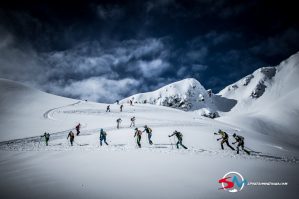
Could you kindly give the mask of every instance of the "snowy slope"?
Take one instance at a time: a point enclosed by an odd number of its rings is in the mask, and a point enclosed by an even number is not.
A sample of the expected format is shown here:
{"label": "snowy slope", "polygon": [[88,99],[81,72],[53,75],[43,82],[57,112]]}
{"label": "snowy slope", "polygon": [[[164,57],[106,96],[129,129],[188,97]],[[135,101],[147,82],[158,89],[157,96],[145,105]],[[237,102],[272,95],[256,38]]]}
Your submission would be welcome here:
{"label": "snowy slope", "polygon": [[298,101],[299,95],[299,53],[297,53],[292,56],[275,67],[268,67],[259,69],[252,74],[233,84],[227,87],[218,94],[228,98],[233,99],[238,101],[237,105],[230,112],[226,113],[224,118],[220,118],[220,120],[235,124],[239,123],[243,126],[264,134],[269,134],[289,143],[299,147],[299,136],[298,132],[299,126],[298,122],[299,110],[299,105]]}
{"label": "snowy slope", "polygon": [[[106,104],[78,101],[51,95],[29,88],[15,82],[0,80],[0,90],[2,94],[1,107],[1,140],[14,139],[7,142],[0,142],[0,169],[2,178],[0,178],[0,198],[67,198],[172,198],[249,198],[262,196],[278,198],[291,196],[297,194],[298,165],[297,160],[293,156],[298,157],[299,151],[291,147],[280,140],[252,131],[247,131],[242,128],[207,118],[201,117],[195,112],[187,112],[162,106],[144,104],[124,105],[123,113],[119,111],[119,105],[111,104],[111,112],[106,113]],[[241,172],[246,178],[257,181],[288,181],[291,185],[280,188],[264,188],[248,187],[236,195],[218,189],[221,185],[217,182],[226,173],[231,170]],[[242,152],[239,156],[233,151],[226,149],[222,151],[213,133],[219,129],[223,129],[230,134],[236,132],[246,137],[246,146],[262,153],[253,153],[249,156]],[[142,135],[142,149],[136,148],[136,142],[133,128],[129,128],[131,116],[136,116],[136,126],[141,129],[146,124],[153,129],[153,145],[149,145],[146,134]],[[72,148],[66,140],[68,131],[72,129],[79,121],[83,126],[80,136],[75,136],[75,144]],[[183,142],[189,150],[177,149],[173,144],[178,140],[167,137],[175,130],[180,130],[184,136]],[[99,128],[104,128],[108,135],[107,139],[109,146],[99,146]],[[38,135],[42,134],[45,130],[52,134],[48,148]],[[116,118],[122,118],[121,129],[116,129]]]}
{"label": "snowy slope", "polygon": [[276,71],[276,67],[262,67],[264,68],[257,69],[254,73],[249,75],[234,83],[226,87],[217,94],[221,96],[230,99],[234,99],[238,101],[237,105],[232,110],[236,110],[241,107],[244,109],[254,102],[264,94],[267,88],[271,86],[274,75],[275,77]]}
{"label": "snowy slope", "polygon": [[192,78],[188,78],[177,82],[172,83],[152,92],[143,93],[134,95],[122,100],[121,103],[127,103],[130,99],[135,103],[141,103],[141,104],[145,103],[158,105],[170,107],[188,111],[196,110],[200,109],[204,109],[208,112],[215,112],[216,108],[212,99],[209,95],[207,91],[197,80]]}
{"label": "snowy slope", "polygon": [[[0,91],[1,95],[0,102],[0,127],[1,125],[0,139],[1,141],[6,140],[31,136],[35,136],[40,134],[46,130],[51,129],[53,125],[57,125],[57,129],[59,130],[59,122],[51,120],[44,117],[50,117],[50,115],[42,115],[48,110],[54,107],[59,107],[75,103],[78,101],[70,99],[52,95],[33,89],[19,83],[10,80],[0,79]],[[76,123],[74,121],[73,125]]]}

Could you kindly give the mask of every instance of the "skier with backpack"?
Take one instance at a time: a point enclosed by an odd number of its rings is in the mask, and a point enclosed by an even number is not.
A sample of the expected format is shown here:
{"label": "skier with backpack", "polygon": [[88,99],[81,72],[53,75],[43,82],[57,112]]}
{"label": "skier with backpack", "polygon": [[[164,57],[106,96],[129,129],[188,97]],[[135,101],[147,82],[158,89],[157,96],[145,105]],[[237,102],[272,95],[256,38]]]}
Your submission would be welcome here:
{"label": "skier with backpack", "polygon": [[235,150],[229,143],[228,141],[229,137],[227,133],[219,129],[218,133],[213,133],[216,135],[221,135],[221,138],[218,138],[217,141],[222,140],[221,143],[221,147],[223,151],[224,149],[223,145],[224,143],[233,150]]}
{"label": "skier with backpack", "polygon": [[75,139],[75,134],[71,131],[70,131],[67,137],[67,139],[70,138],[71,147],[72,145],[73,147],[74,137]]}
{"label": "skier with backpack", "polygon": [[175,130],[173,133],[174,134],[172,134],[167,137],[171,137],[175,135],[177,137],[178,141],[176,144],[177,148],[178,149],[179,149],[179,145],[180,145],[185,149],[189,149],[187,147],[183,145],[182,140],[183,142],[183,137],[182,133]]}
{"label": "skier with backpack", "polygon": [[143,132],[146,132],[148,136],[148,140],[150,145],[154,144],[153,143],[151,139],[152,135],[152,129],[150,128],[146,125],[145,124]]}
{"label": "skier with backpack", "polygon": [[103,140],[106,145],[108,145],[108,143],[106,141],[107,134],[102,128],[100,131],[100,139],[99,137],[100,141],[100,146],[102,146],[102,142]]}
{"label": "skier with backpack", "polygon": [[133,101],[134,97],[132,100],[129,100],[130,105],[133,106]]}
{"label": "skier with backpack", "polygon": [[120,112],[122,112],[123,108],[123,104],[121,104],[120,107]]}
{"label": "skier with backpack", "polygon": [[135,132],[134,137],[137,137],[137,139],[136,139],[138,147],[141,148],[141,141],[142,131],[137,128],[135,128]]}
{"label": "skier with backpack", "polygon": [[117,124],[117,129],[121,128],[120,127],[120,123],[122,122],[121,118],[119,118],[116,120]]}
{"label": "skier with backpack", "polygon": [[106,109],[106,112],[110,112],[110,105],[108,105]]}
{"label": "skier with backpack", "polygon": [[133,127],[131,126],[135,127],[135,118],[136,120],[135,116],[131,118],[131,122],[130,127]]}
{"label": "skier with backpack", "polygon": [[46,138],[45,139],[46,146],[48,146],[48,142],[50,138],[50,134],[45,132],[44,135],[40,136],[42,137]]}
{"label": "skier with backpack", "polygon": [[238,143],[237,148],[236,146],[237,150],[237,154],[239,154],[239,147],[241,147],[243,151],[245,151],[249,156],[250,154],[250,152],[248,150],[244,149],[244,137],[239,135],[236,135],[234,132],[233,137],[234,137],[236,141],[231,144],[235,144]]}
{"label": "skier with backpack", "polygon": [[81,124],[79,123],[75,128],[77,132],[77,137],[80,133]]}

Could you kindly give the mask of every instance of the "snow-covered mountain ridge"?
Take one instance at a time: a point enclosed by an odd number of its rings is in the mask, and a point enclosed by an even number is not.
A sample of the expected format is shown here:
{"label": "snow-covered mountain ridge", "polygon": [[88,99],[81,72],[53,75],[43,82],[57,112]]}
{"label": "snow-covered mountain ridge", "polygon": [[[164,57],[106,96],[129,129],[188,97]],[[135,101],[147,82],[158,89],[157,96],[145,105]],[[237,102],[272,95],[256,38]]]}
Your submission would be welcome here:
{"label": "snow-covered mountain ridge", "polygon": [[214,111],[216,108],[211,97],[206,89],[195,79],[191,78],[186,79],[172,83],[152,92],[137,94],[121,100],[121,103],[125,103],[131,100],[135,103],[142,103],[140,104],[146,103],[165,106],[179,109],[187,111],[191,111],[200,109],[207,108]]}
{"label": "snow-covered mountain ridge", "polygon": [[[211,90],[206,90],[196,79],[190,78],[169,84],[155,91],[137,94],[121,100],[121,103],[126,103],[131,100],[135,103],[146,103],[170,107],[180,109],[186,111],[197,111],[201,114],[209,117],[218,116],[218,112],[222,115],[228,115],[232,112],[244,112],[256,110],[256,104],[263,100],[265,105],[259,106],[258,110],[264,109],[264,107],[275,101],[280,97],[291,91],[294,85],[298,84],[299,75],[298,74],[298,66],[299,54],[298,52],[277,66],[262,67],[236,82],[226,87],[217,94],[211,93]],[[268,96],[271,95],[271,98],[263,96]],[[284,88],[283,92],[280,88]]]}
{"label": "snow-covered mountain ridge", "polygon": [[[232,84],[226,87],[217,94],[225,98],[237,100],[238,102],[234,108],[233,106],[232,112],[244,112],[261,111],[266,107],[277,101],[282,97],[292,92],[298,88],[299,73],[299,52],[282,62],[278,66],[272,67],[265,67],[258,69],[251,74]],[[285,105],[287,105],[288,99],[285,99]]]}
{"label": "snow-covered mountain ridge", "polygon": [[[258,132],[263,133],[270,133],[274,136],[288,143],[296,143],[297,148],[299,145],[297,141],[298,135],[298,127],[299,105],[298,101],[299,95],[299,89],[298,85],[299,81],[299,52],[298,52],[275,67],[268,67],[259,69],[253,73],[250,82],[246,85],[243,84],[245,78],[227,87],[219,93],[223,97],[238,101],[231,111],[226,113],[222,113],[223,116],[219,120],[233,124],[241,124],[245,127],[253,129]],[[230,89],[235,85],[239,88]]]}
{"label": "snow-covered mountain ridge", "polygon": [[249,97],[254,98],[258,98],[263,95],[266,89],[271,83],[272,78],[275,76],[276,72],[276,67],[263,67],[258,69],[253,73],[230,85],[226,87],[218,93],[222,96],[229,98],[237,98],[238,100],[242,100]]}

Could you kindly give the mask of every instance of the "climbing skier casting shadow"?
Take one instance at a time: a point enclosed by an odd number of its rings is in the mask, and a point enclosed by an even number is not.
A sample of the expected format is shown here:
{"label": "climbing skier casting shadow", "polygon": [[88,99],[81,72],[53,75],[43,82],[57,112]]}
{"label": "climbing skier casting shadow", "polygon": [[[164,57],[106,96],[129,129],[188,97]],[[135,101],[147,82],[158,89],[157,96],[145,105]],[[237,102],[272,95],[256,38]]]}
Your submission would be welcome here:
{"label": "climbing skier casting shadow", "polygon": [[143,132],[146,132],[148,136],[148,140],[150,145],[154,144],[153,143],[151,139],[152,135],[152,129],[150,128],[146,125],[145,124]]}
{"label": "climbing skier casting shadow", "polygon": [[171,137],[175,135],[177,137],[178,141],[176,144],[176,145],[179,150],[179,145],[180,145],[185,149],[189,149],[187,147],[183,145],[182,140],[183,142],[183,137],[182,133],[175,130],[173,133],[174,134],[172,134],[167,137]]}
{"label": "climbing skier casting shadow", "polygon": [[77,132],[77,137],[80,133],[81,124],[80,123],[75,127]]}
{"label": "climbing skier casting shadow", "polygon": [[45,139],[46,146],[48,146],[48,142],[50,138],[50,134],[45,132],[44,135],[40,136],[42,137],[46,138]]}
{"label": "climbing skier casting shadow", "polygon": [[121,118],[119,118],[116,120],[117,124],[117,129],[121,128],[120,127],[120,123],[122,122]]}
{"label": "climbing skier casting shadow", "polygon": [[135,116],[130,119],[131,121],[130,127],[135,127],[135,120],[136,120]]}
{"label": "climbing skier casting shadow", "polygon": [[213,133],[216,135],[221,135],[221,138],[218,138],[217,141],[221,140],[222,138],[221,145],[222,150],[224,150],[223,144],[225,143],[227,146],[233,150],[235,150],[229,143],[228,141],[229,137],[227,133],[219,129],[218,133]]}
{"label": "climbing skier casting shadow", "polygon": [[135,132],[134,137],[137,137],[137,139],[136,139],[138,147],[141,148],[141,141],[142,131],[137,128],[135,128]]}
{"label": "climbing skier casting shadow", "polygon": [[238,144],[236,148],[237,148],[237,154],[239,154],[239,147],[241,147],[243,151],[247,153],[249,156],[250,154],[250,152],[245,149],[244,148],[244,137],[243,137],[239,135],[236,135],[234,132],[233,137],[234,137],[236,141],[231,144],[239,143]]}
{"label": "climbing skier casting shadow", "polygon": [[109,145],[106,141],[107,134],[102,128],[100,131],[100,139],[99,137],[100,141],[100,146],[102,146],[102,145],[103,140],[106,145]]}
{"label": "climbing skier casting shadow", "polygon": [[75,136],[73,132],[71,131],[70,131],[67,137],[67,139],[70,138],[71,147],[72,145],[73,147],[74,138]]}

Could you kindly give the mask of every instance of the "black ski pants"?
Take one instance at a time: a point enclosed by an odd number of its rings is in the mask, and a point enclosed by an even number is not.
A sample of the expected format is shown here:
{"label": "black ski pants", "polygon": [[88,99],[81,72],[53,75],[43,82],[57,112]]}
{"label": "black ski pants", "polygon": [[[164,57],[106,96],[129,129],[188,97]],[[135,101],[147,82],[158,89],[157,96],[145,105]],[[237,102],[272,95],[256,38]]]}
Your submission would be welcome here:
{"label": "black ski pants", "polygon": [[182,139],[178,139],[178,143],[177,141],[176,145],[178,149],[180,144],[184,149],[187,149],[187,147],[182,144]]}
{"label": "black ski pants", "polygon": [[223,139],[221,142],[221,148],[224,149],[223,145],[224,143],[233,150],[236,150],[229,144],[228,139]]}
{"label": "black ski pants", "polygon": [[139,135],[137,135],[137,144],[140,149],[141,147],[141,136]]}
{"label": "black ski pants", "polygon": [[102,145],[103,140],[106,145],[108,145],[108,143],[106,141],[106,136],[104,136],[100,138],[100,143],[101,147]]}

